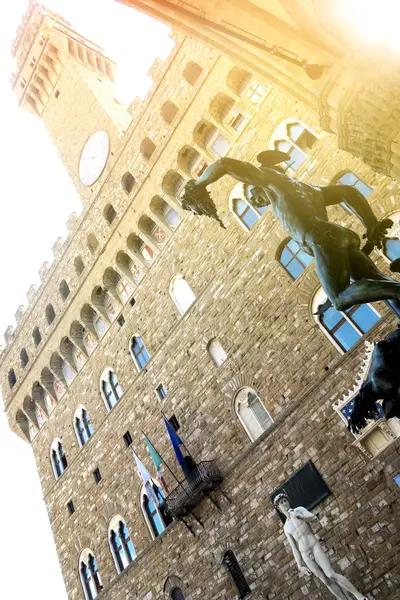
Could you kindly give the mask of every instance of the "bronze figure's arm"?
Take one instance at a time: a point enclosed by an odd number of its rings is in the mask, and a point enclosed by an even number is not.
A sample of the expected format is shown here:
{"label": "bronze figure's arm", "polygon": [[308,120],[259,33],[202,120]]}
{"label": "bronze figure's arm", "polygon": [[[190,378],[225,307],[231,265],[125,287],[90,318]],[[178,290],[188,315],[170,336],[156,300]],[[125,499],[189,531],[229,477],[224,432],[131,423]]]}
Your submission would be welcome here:
{"label": "bronze figure's arm", "polygon": [[244,183],[250,183],[254,185],[260,185],[265,184],[265,177],[262,171],[250,163],[230,158],[221,158],[216,161],[207,167],[202,175],[196,180],[189,180],[185,186],[185,190],[182,196],[182,207],[186,210],[190,211],[195,214],[208,216],[214,219],[225,229],[225,226],[218,215],[217,209],[206,187],[222,178],[224,175],[229,175]]}
{"label": "bronze figure's arm", "polygon": [[195,185],[198,186],[207,186],[217,181],[226,175],[229,175],[241,182],[254,185],[265,185],[266,181],[265,176],[259,168],[249,163],[239,160],[231,158],[221,158],[216,161],[207,167],[201,176],[196,180]]}
{"label": "bronze figure's arm", "polygon": [[325,206],[335,205],[344,202],[350,207],[364,225],[367,231],[366,238],[378,248],[381,248],[387,232],[394,223],[389,219],[378,220],[374,214],[367,200],[359,190],[354,187],[346,185],[333,185],[322,188]]}

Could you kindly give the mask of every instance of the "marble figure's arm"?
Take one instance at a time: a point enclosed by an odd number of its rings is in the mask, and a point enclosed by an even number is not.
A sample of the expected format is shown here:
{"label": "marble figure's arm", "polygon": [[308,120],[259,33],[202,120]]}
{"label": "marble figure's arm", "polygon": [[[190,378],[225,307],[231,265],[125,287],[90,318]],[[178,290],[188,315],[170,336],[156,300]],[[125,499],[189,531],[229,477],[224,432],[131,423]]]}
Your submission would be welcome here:
{"label": "marble figure's arm", "polygon": [[314,522],[318,521],[318,517],[309,511],[304,507],[301,507],[301,506],[294,509],[295,516],[301,519],[302,520],[309,522]]}
{"label": "marble figure's arm", "polygon": [[297,566],[300,571],[306,575],[309,575],[310,573],[303,561],[301,554],[298,549],[297,544],[293,537],[289,534],[285,532],[285,534],[288,540],[292,550],[293,555],[295,559]]}

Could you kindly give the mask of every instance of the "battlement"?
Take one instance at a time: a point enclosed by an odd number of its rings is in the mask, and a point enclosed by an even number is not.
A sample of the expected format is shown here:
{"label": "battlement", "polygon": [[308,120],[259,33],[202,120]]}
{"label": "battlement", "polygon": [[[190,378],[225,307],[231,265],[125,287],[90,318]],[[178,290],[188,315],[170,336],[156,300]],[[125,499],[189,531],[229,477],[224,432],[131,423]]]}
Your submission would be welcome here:
{"label": "battlement", "polygon": [[[5,346],[0,354],[0,364],[10,345],[25,322],[51,277],[73,237],[84,217],[84,210],[79,217],[76,213],[72,213],[67,220],[66,225],[69,234],[66,239],[58,237],[52,247],[54,259],[52,263],[47,261],[40,267],[39,272],[40,282],[39,286],[32,285],[27,292],[27,296],[28,302],[26,306],[20,307],[15,315],[16,321],[16,326],[10,325],[7,329],[4,335],[5,339]],[[152,79],[152,84],[145,98],[135,97],[130,106],[129,111],[134,117],[136,123],[148,105],[161,82],[168,68],[173,62],[179,44],[183,42],[185,36],[178,32],[171,31],[169,37],[176,43],[166,59],[156,58],[148,72],[148,76]],[[30,17],[24,20],[25,29]],[[23,33],[20,32],[18,40]],[[29,14],[32,14],[33,8]]]}

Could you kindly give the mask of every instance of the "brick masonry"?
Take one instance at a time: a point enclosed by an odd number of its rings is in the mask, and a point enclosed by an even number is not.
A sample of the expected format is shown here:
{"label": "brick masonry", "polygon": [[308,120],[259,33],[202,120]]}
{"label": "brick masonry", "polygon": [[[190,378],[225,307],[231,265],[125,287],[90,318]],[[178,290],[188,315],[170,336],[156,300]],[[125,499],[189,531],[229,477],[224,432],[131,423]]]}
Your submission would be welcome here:
{"label": "brick masonry", "polygon": [[[376,458],[368,459],[359,449],[331,405],[351,388],[365,351],[363,340],[342,356],[321,331],[311,315],[310,304],[318,285],[313,264],[294,282],[275,258],[281,243],[287,237],[269,210],[248,233],[232,215],[228,200],[234,183],[228,178],[213,187],[213,196],[228,228],[225,232],[210,220],[183,214],[181,224],[170,237],[134,291],[135,305],[125,304],[120,311],[126,322],[122,329],[115,320],[32,442],[36,462],[69,598],[73,600],[83,598],[78,569],[80,551],[89,546],[96,556],[104,586],[102,598],[153,600],[161,598],[167,576],[179,576],[186,597],[218,600],[238,597],[220,561],[225,550],[233,549],[252,588],[252,599],[329,598],[319,584],[299,576],[276,514],[267,495],[309,459],[313,460],[333,494],[316,509],[322,521],[318,530],[334,563],[361,589],[377,600],[399,597],[398,524],[399,492],[392,479],[400,470],[398,439]],[[203,118],[211,120],[207,107],[218,92],[227,92],[226,78],[234,64],[192,41],[175,35],[176,47],[163,67],[154,68],[155,83],[143,105],[135,105],[132,122],[125,134],[112,136],[108,167],[89,195],[76,183],[86,202],[83,212],[71,225],[69,238],[60,247],[0,359],[2,388],[10,426],[21,436],[15,416],[63,339],[98,284],[120,250],[126,251],[130,233],[139,233],[138,221],[143,214],[151,217],[150,200],[158,193],[179,210],[179,202],[162,192],[162,179],[170,168],[179,172],[176,155],[185,144],[193,144],[193,128]],[[162,412],[179,417],[182,435],[197,460],[216,459],[226,475],[222,487],[232,501],[231,505],[218,493],[221,513],[206,499],[196,511],[205,525],[194,538],[181,523],[175,523],[154,542],[151,538],[140,507],[140,483],[122,437],[129,428],[137,451],[150,467],[140,433],[144,429],[172,465],[173,459],[162,423]],[[229,155],[253,160],[258,151],[269,147],[277,124],[288,117],[306,123],[320,137],[296,175],[313,184],[326,183],[350,169],[375,189],[369,198],[380,217],[400,209],[399,186],[337,147],[337,137],[320,131],[317,114],[305,111],[294,99],[270,88],[261,109],[253,112],[251,121],[235,141]],[[93,109],[93,89],[84,86],[90,76],[69,62],[61,75],[56,109],[50,102],[42,117],[69,170],[78,163],[79,147],[96,128],[109,128],[100,105]],[[274,421],[274,426],[252,445],[234,413],[234,392],[245,384],[256,388]],[[114,514],[121,514],[129,527],[138,557],[123,573],[117,576],[107,539],[108,521]],[[197,298],[185,317],[180,316],[168,293],[173,274],[183,274]],[[99,393],[100,376],[106,367],[114,368],[125,394],[109,414]],[[73,414],[81,402],[87,407],[95,434],[80,450],[73,430]],[[67,471],[55,482],[50,462],[50,445],[56,436],[62,440],[68,461]],[[132,335],[141,335],[152,358],[139,374],[128,351]],[[376,304],[383,318],[364,339],[377,340],[393,328],[396,322],[384,305]],[[207,342],[217,336],[229,358],[220,368],[214,366],[207,351]],[[191,87],[181,76],[187,62],[194,61],[204,67],[200,79]],[[167,98],[180,107],[176,120],[168,126],[159,114]],[[355,218],[335,206],[331,216],[363,233]],[[130,197],[120,188],[121,177],[129,169],[138,182]],[[149,162],[140,153],[140,143],[146,136],[151,138],[157,147]],[[79,93],[75,118],[80,124],[71,129],[67,99]],[[118,215],[111,228],[101,214],[106,203],[112,203]],[[93,256],[87,248],[86,237],[92,231],[101,244]],[[29,341],[34,325],[41,328],[43,340],[37,349]],[[57,317],[49,327],[45,320],[45,306],[52,301]],[[162,382],[169,393],[162,404],[156,399],[155,387]],[[80,278],[74,271],[73,261],[80,254],[86,266]],[[72,292],[64,302],[57,288],[65,278]],[[25,346],[31,359],[25,369],[19,366],[19,352]],[[6,374],[13,366],[18,382],[10,392]],[[92,473],[97,466],[102,473],[102,482],[96,486]],[[72,498],[76,512],[69,518],[66,505]],[[376,256],[383,269],[388,269],[383,258]]]}

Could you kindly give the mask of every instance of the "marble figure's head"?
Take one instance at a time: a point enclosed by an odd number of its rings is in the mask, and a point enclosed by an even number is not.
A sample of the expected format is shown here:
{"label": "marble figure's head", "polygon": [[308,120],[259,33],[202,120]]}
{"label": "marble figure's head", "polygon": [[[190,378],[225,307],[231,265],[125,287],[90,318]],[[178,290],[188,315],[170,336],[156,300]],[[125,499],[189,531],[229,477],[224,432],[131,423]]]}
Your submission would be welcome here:
{"label": "marble figure's head", "polygon": [[280,492],[282,493],[277,494],[273,501],[274,506],[279,510],[284,511],[289,509],[290,507],[290,503],[288,495],[284,492]]}

